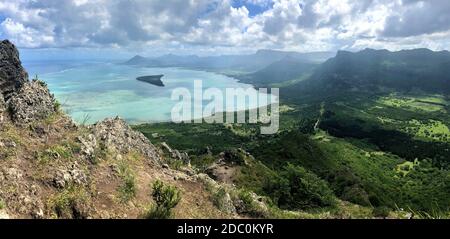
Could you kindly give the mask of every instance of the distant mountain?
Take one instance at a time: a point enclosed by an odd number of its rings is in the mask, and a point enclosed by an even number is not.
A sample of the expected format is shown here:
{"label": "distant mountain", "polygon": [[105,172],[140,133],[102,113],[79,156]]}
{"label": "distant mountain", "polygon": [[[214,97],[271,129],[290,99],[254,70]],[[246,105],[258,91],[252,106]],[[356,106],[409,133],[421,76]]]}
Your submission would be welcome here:
{"label": "distant mountain", "polygon": [[147,60],[146,58],[139,55],[137,55],[135,56],[126,62],[126,64],[131,65],[138,65]]}
{"label": "distant mountain", "polygon": [[262,69],[273,63],[281,60],[287,57],[307,62],[323,62],[334,55],[329,52],[305,53],[289,52],[270,50],[258,50],[255,54],[245,55],[225,55],[219,56],[199,57],[194,55],[188,56],[166,55],[159,57],[151,58],[147,58],[139,56],[136,56],[123,64],[152,67],[185,67],[212,70],[228,70],[248,72],[254,72]]}
{"label": "distant mountain", "polygon": [[237,76],[237,78],[246,83],[252,84],[258,87],[264,87],[285,82],[301,80],[313,72],[313,71],[319,64],[314,63],[310,61],[299,59],[294,56],[289,55],[280,60],[275,62],[264,68],[258,71],[253,73],[240,76]]}
{"label": "distant mountain", "polygon": [[396,52],[392,52],[385,50],[380,50],[367,49],[355,53],[344,51],[339,51],[335,57],[330,59],[321,65],[308,80],[299,83],[284,92],[298,94],[298,91],[316,92],[317,90],[322,91],[338,92],[344,90],[352,90],[373,91],[387,89],[392,89],[402,91],[407,91],[418,90],[436,93],[450,93],[450,53],[447,51],[436,52],[426,49],[405,50]]}

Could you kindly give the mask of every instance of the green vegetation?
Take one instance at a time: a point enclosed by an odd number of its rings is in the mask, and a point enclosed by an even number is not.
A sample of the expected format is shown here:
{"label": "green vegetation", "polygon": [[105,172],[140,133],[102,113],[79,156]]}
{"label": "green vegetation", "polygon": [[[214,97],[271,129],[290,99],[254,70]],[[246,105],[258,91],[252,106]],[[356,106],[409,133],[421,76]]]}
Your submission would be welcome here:
{"label": "green vegetation", "polygon": [[146,217],[148,219],[168,219],[172,217],[172,209],[177,206],[181,199],[181,192],[175,187],[170,185],[166,185],[161,181],[155,181],[152,186],[153,191],[152,192],[152,197],[155,203],[151,208]]}
{"label": "green vegetation", "polygon": [[[177,148],[188,151],[192,159],[192,165],[203,171],[217,159],[217,154],[230,149],[242,147],[256,157],[240,169],[235,177],[234,183],[239,187],[268,197],[278,206],[282,207],[288,203],[278,203],[280,193],[289,191],[289,185],[286,181],[288,167],[300,167],[324,182],[323,189],[328,187],[335,198],[368,207],[396,210],[401,209],[417,212],[449,211],[450,203],[446,196],[446,186],[449,181],[446,165],[448,158],[448,145],[441,139],[424,138],[420,130],[413,132],[410,128],[418,122],[429,122],[428,127],[434,126],[433,135],[444,129],[443,124],[448,125],[449,117],[444,111],[413,111],[409,108],[387,106],[378,102],[379,95],[362,95],[356,94],[336,96],[325,101],[315,101],[306,106],[289,105],[290,108],[282,113],[282,130],[275,136],[261,136],[256,133],[244,136],[223,125],[177,125],[165,124],[143,125],[136,127],[148,136],[157,131],[161,137],[156,141],[165,141]],[[319,126],[320,130],[314,132],[313,127],[322,108],[323,112]],[[299,202],[299,208],[307,208],[308,202]],[[315,203],[308,206],[320,208],[326,204]],[[212,148],[212,154],[206,154],[204,149],[208,146]],[[232,126],[251,128],[253,125],[241,126]],[[268,187],[271,182],[278,187]],[[191,134],[192,130],[198,134]]]}
{"label": "green vegetation", "polygon": [[62,159],[63,160],[69,160],[73,159],[75,153],[78,153],[80,149],[79,145],[72,142],[64,142],[64,143],[56,145],[51,146],[44,150],[36,152],[36,159],[37,159],[39,163],[44,165],[50,163],[54,160]]}
{"label": "green vegetation", "polygon": [[[444,218],[450,210],[450,131],[448,68],[450,55],[446,53],[436,53],[422,49],[398,52],[378,51],[368,49],[358,53],[341,52],[334,58],[317,67],[285,59],[257,72],[247,74],[241,73],[235,77],[261,87],[280,86],[281,90],[280,130],[278,134],[268,136],[258,135],[258,125],[234,124],[172,124],[168,123],[141,125],[134,127],[154,141],[167,142],[175,148],[189,152],[194,167],[199,171],[203,172],[218,159],[220,153],[239,148],[251,153],[252,157],[245,157],[246,164],[238,166],[232,182],[244,193],[238,197],[251,208],[251,191],[266,197],[273,203],[272,216],[292,218],[296,216],[279,209],[300,210],[327,210],[337,215],[365,217],[396,217],[403,213],[410,213],[417,218]],[[153,133],[157,133],[161,137],[153,138]],[[295,64],[299,69],[292,69]]]}
{"label": "green vegetation", "polygon": [[379,98],[378,102],[383,105],[392,107],[401,108],[413,111],[419,110],[427,112],[431,112],[440,111],[445,109],[446,103],[445,99],[441,95],[427,96],[422,96],[416,97],[418,96],[407,95],[391,94],[388,96]]}
{"label": "green vegetation", "polygon": [[372,211],[374,217],[381,218],[386,218],[388,217],[391,210],[387,207],[383,206],[379,207],[377,207],[373,209],[373,213]]}
{"label": "green vegetation", "polygon": [[47,204],[49,208],[53,209],[56,218],[65,218],[82,219],[84,218],[84,214],[83,210],[84,206],[88,201],[90,197],[89,193],[85,189],[84,187],[78,186],[70,186],[48,200]]}
{"label": "green vegetation", "polygon": [[279,207],[285,209],[308,209],[320,207],[328,207],[336,205],[335,198],[333,193],[326,182],[317,177],[316,175],[306,170],[302,167],[296,166],[290,164],[275,178],[268,182],[264,190],[265,190]]}
{"label": "green vegetation", "polygon": [[123,181],[122,185],[119,186],[118,191],[120,196],[120,200],[123,202],[127,202],[131,200],[131,199],[135,197],[137,189],[136,186],[136,181],[134,173],[130,168],[126,162],[121,162],[118,166],[118,170],[119,176]]}
{"label": "green vegetation", "polygon": [[218,209],[223,211],[227,211],[228,207],[229,207],[228,202],[229,204],[229,195],[225,189],[226,188],[221,187],[216,190],[211,190],[212,192],[212,201],[213,203]]}

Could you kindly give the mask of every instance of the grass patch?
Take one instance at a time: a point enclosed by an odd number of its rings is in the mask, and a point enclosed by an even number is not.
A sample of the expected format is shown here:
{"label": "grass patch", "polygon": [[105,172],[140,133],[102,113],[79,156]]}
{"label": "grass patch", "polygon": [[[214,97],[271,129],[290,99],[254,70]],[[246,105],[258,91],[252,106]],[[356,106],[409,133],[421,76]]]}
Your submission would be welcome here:
{"label": "grass patch", "polygon": [[410,126],[406,128],[407,132],[414,135],[419,138],[422,138],[435,141],[448,142],[450,142],[450,131],[447,125],[440,121],[434,120],[429,120],[425,122],[416,120],[415,119],[408,122],[412,126]]}
{"label": "grass patch", "polygon": [[65,160],[69,160],[74,159],[74,154],[79,152],[81,147],[77,144],[67,142],[60,145],[54,145],[42,151],[37,152],[36,154],[36,158],[39,163],[44,165],[49,163],[55,160],[61,159]]}
{"label": "grass patch", "polygon": [[123,181],[122,185],[120,185],[118,189],[119,195],[120,200],[125,203],[129,201],[135,197],[137,189],[135,175],[134,173],[126,163],[127,162],[123,162],[119,163],[118,168],[119,176]]}
{"label": "grass patch", "polygon": [[400,108],[404,108],[410,110],[419,110],[428,112],[432,112],[444,110],[447,103],[443,97],[438,95],[428,96],[404,96],[396,94],[391,94],[391,95],[379,98],[378,102],[386,106]]}
{"label": "grass patch", "polygon": [[68,218],[79,219],[86,218],[82,209],[88,201],[90,197],[89,193],[81,186],[70,186],[47,201],[48,207],[52,209],[55,214],[54,216],[57,218]]}

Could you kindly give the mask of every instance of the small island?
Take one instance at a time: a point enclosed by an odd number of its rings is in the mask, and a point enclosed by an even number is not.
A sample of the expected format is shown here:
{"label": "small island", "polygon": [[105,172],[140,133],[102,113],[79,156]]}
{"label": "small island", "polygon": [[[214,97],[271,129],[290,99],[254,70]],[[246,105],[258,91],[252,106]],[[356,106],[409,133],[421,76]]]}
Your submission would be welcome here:
{"label": "small island", "polygon": [[140,81],[152,84],[160,87],[164,87],[165,86],[161,79],[164,75],[151,75],[149,76],[144,76],[136,78],[139,82]]}

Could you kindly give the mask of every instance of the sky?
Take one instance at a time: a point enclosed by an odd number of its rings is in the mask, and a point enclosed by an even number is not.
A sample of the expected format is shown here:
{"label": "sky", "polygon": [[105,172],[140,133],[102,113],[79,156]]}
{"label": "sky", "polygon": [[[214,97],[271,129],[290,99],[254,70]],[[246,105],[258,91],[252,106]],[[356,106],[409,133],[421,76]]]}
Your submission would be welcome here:
{"label": "sky", "polygon": [[123,57],[136,54],[151,56],[169,53],[207,55],[250,53],[260,49],[292,50],[302,52],[348,50],[353,51],[368,48],[395,50],[417,48],[429,48],[433,50],[450,50],[450,0],[254,0],[63,0],[0,0],[0,39],[11,39],[27,56],[38,57],[44,53],[53,57]]}

